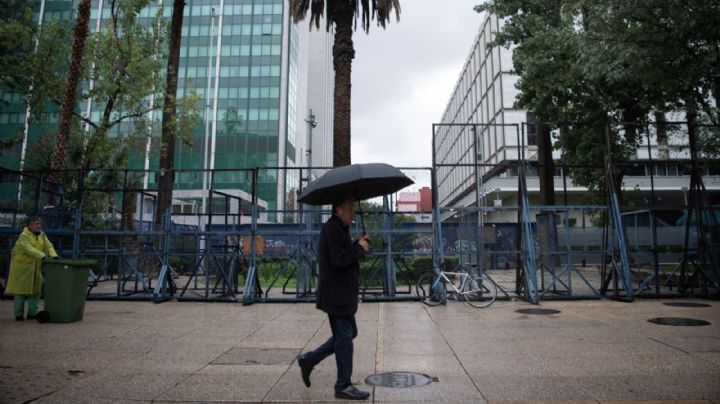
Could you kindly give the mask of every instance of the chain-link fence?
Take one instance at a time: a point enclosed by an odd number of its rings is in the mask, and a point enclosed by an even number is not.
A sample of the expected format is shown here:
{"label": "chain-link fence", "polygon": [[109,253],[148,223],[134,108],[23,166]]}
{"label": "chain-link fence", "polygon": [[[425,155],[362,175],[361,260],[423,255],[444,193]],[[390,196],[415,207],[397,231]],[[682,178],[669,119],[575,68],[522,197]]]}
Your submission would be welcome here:
{"label": "chain-link fence", "polygon": [[[444,269],[482,270],[495,280],[507,296],[518,296],[535,302],[549,298],[589,298],[607,296],[630,299],[635,296],[684,295],[714,296],[718,294],[718,219],[720,215],[720,161],[712,146],[720,136],[717,127],[694,125],[697,147],[691,152],[688,124],[681,122],[664,122],[642,127],[596,128],[599,154],[566,153],[561,147],[551,153],[554,175],[550,184],[541,184],[544,165],[534,129],[523,125],[438,124],[433,127],[434,170],[443,237]],[[635,144],[614,145],[626,132],[634,132]],[[553,134],[557,146],[562,146],[562,130]],[[552,205],[542,204],[548,200],[555,201]]]}
{"label": "chain-link fence", "polygon": [[[2,281],[6,280],[11,249],[28,216],[42,216],[45,230],[62,256],[96,259],[88,284],[88,297],[98,299],[195,300],[241,301],[248,303],[259,301],[314,301],[317,273],[316,248],[321,227],[331,214],[329,206],[314,207],[297,203],[297,197],[307,183],[328,170],[320,168],[261,168],[252,170],[176,170],[172,208],[162,216],[162,222],[156,225],[157,172],[136,170],[63,171],[63,186],[50,197],[49,174],[42,172],[5,172],[3,186],[13,190],[3,194],[1,238],[2,246]],[[363,299],[414,299],[414,284],[421,269],[430,268],[433,257],[432,199],[429,189],[431,169],[402,169],[416,183],[400,193],[363,202],[352,232],[360,232],[362,225],[371,236],[371,254],[362,264],[361,291]],[[57,205],[47,205],[51,198]]]}
{"label": "chain-link fence", "polygon": [[[499,287],[501,298],[518,297],[536,302],[542,299],[684,295],[717,296],[719,287],[720,161],[716,146],[719,128],[671,121],[640,127],[605,128],[597,133],[597,142],[607,141],[598,155],[571,153],[562,147],[552,152],[552,182],[548,185],[540,174],[548,169],[536,144],[537,136],[524,125],[433,125],[433,168],[402,169],[416,184],[395,194],[362,202],[351,232],[371,234],[371,253],[361,266],[361,297],[365,300],[415,299],[414,286],[420,275],[435,270],[484,271]],[[158,216],[156,210],[158,172],[137,170],[71,170],[60,173],[62,188],[49,183],[50,172],[21,172],[2,170],[0,180],[0,282],[4,286],[13,245],[28,216],[41,215],[45,229],[62,256],[95,258],[88,289],[89,298],[120,299],[254,301],[314,301],[317,273],[317,243],[321,227],[331,214],[329,206],[312,207],[296,202],[303,187],[329,169],[300,167],[235,170],[175,170],[172,208]],[[632,131],[634,145],[619,143],[617,135]]]}

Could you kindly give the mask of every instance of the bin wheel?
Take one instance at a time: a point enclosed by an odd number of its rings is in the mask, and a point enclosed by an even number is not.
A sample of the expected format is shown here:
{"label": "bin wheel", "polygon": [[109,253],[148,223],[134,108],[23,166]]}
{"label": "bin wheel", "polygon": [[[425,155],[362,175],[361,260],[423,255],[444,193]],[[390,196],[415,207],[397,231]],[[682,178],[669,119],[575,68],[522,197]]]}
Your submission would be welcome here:
{"label": "bin wheel", "polygon": [[42,310],[44,311],[39,311],[36,316],[36,320],[40,323],[45,323],[49,321],[50,319],[50,317],[49,312]]}

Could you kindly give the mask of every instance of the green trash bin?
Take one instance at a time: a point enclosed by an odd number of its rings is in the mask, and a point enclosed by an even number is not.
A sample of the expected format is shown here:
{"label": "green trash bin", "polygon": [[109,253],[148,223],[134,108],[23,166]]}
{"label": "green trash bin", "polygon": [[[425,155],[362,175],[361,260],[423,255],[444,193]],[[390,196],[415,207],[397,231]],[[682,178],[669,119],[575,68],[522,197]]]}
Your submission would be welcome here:
{"label": "green trash bin", "polygon": [[49,322],[65,323],[83,320],[85,297],[90,267],[96,265],[96,261],[87,259],[47,259],[42,262],[45,279],[45,311],[49,314]]}

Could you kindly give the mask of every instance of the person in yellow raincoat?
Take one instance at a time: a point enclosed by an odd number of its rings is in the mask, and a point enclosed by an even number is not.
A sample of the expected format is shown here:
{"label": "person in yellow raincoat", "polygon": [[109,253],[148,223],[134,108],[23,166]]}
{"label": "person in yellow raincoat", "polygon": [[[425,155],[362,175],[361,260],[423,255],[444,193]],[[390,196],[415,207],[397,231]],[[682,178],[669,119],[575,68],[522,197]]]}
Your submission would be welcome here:
{"label": "person in yellow raincoat", "polygon": [[42,284],[42,276],[41,272],[42,260],[46,258],[57,258],[58,256],[52,244],[42,230],[41,220],[37,217],[29,217],[26,225],[12,249],[9,274],[5,293],[14,295],[14,312],[16,320],[23,320],[25,311],[25,300],[28,304],[27,318],[31,319],[36,317],[38,313],[38,305]]}

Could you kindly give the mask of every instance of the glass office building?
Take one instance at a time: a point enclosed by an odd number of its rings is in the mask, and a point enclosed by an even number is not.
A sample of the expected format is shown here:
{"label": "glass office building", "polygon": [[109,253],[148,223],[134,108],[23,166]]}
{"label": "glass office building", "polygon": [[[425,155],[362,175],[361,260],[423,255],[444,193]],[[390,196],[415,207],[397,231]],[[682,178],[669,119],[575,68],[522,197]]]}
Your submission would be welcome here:
{"label": "glass office building", "polygon": [[[308,126],[305,121],[312,108],[316,120],[324,123],[312,131],[314,140],[332,144],[332,116],[325,115],[332,103],[332,72],[331,55],[324,45],[332,42],[332,35],[325,32],[308,32],[306,24],[297,26],[289,21],[286,0],[188,0],[184,10],[178,86],[178,99],[194,91],[200,96],[202,104],[202,119],[193,132],[193,146],[188,146],[177,141],[174,167],[178,169],[217,169],[214,180],[215,186],[225,189],[236,187],[246,193],[251,191],[245,174],[221,169],[248,169],[258,167],[289,167],[306,165]],[[28,125],[26,145],[18,144],[4,149],[0,158],[0,166],[12,169],[20,168],[22,152],[43,134],[57,129],[59,114],[56,108],[47,111],[39,122]],[[285,204],[286,187],[298,183],[299,179],[283,170],[262,169],[258,193],[269,209],[280,208]],[[8,102],[0,111],[0,136],[8,139],[24,129],[26,110],[19,95],[7,93],[1,96]],[[199,200],[204,185],[203,175],[179,172],[176,178],[176,204],[186,206]],[[74,22],[78,1],[57,1],[43,0],[36,15],[44,21],[52,19]],[[172,0],[153,0],[139,15],[140,22],[150,24],[161,8],[168,25],[172,10]],[[101,30],[110,13],[108,0],[93,0],[89,30]],[[130,168],[158,168],[158,156],[151,153],[138,153],[131,159]],[[159,140],[162,110],[157,109],[149,116],[153,123],[152,131]],[[78,110],[99,119],[100,111],[94,111],[92,105],[79,105]],[[312,163],[316,166],[327,165],[328,161],[316,157]],[[320,94],[310,94],[309,88],[330,88]],[[153,188],[154,178],[152,173],[147,180],[149,187]],[[329,74],[310,76],[313,71],[331,72]],[[123,125],[133,125],[123,123],[115,129],[118,134],[124,131]],[[307,57],[308,52],[316,52],[322,56]]]}

